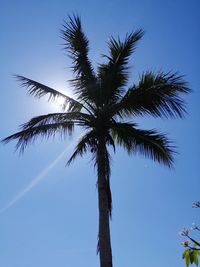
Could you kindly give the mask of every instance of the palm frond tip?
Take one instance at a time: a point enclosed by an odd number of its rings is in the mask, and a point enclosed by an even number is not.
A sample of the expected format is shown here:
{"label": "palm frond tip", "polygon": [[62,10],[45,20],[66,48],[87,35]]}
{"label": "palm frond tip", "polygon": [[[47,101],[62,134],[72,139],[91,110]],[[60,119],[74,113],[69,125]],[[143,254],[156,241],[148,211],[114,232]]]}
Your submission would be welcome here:
{"label": "palm frond tip", "polygon": [[54,123],[42,125],[35,127],[30,127],[9,136],[2,140],[3,143],[7,143],[14,140],[18,140],[16,146],[16,150],[20,149],[20,152],[23,152],[27,145],[28,145],[34,142],[38,136],[48,139],[51,137],[55,137],[55,133],[60,133],[61,137],[63,136],[63,137],[67,135],[71,135],[72,132],[74,128],[74,124],[71,122],[69,123]]}
{"label": "palm frond tip", "polygon": [[29,94],[38,98],[40,98],[47,95],[48,97],[48,101],[55,101],[59,98],[62,97],[64,100],[63,109],[68,108],[68,111],[80,111],[83,105],[76,100],[52,88],[40,83],[30,79],[23,76],[18,75],[14,75],[15,78],[20,82],[21,86],[27,88],[28,90],[28,94]]}
{"label": "palm frond tip", "polygon": [[174,161],[173,156],[175,152],[174,149],[175,148],[167,138],[165,135],[161,134],[155,130],[140,130],[135,127],[135,125],[128,123],[116,123],[112,128],[112,134],[114,139],[118,144],[126,149],[129,154],[138,153],[143,155],[146,157],[163,164],[169,167],[173,167],[173,163]]}
{"label": "palm frond tip", "polygon": [[144,33],[142,29],[140,29],[126,36],[125,41],[121,41],[119,38],[115,40],[112,36],[108,44],[109,48],[109,56],[103,55],[108,59],[108,63],[104,64],[100,64],[98,68],[98,76],[101,82],[101,86],[104,88],[103,95],[103,101],[108,103],[112,101],[114,102],[122,96],[125,91],[124,87],[127,83],[128,79],[128,68],[129,70],[128,62],[130,55],[135,51],[137,42],[141,39]]}
{"label": "palm frond tip", "polygon": [[167,72],[169,73],[158,72],[157,74],[152,72],[146,72],[141,75],[139,83],[130,88],[126,93],[118,105],[118,113],[124,116],[130,116],[143,115],[147,114],[155,117],[168,118],[183,118],[187,112],[185,107],[185,103],[180,95],[183,93],[188,93],[191,91],[188,85],[182,77],[176,73]]}
{"label": "palm frond tip", "polygon": [[74,92],[78,95],[80,99],[83,99],[82,95],[84,90],[88,93],[90,92],[86,89],[92,84],[95,84],[96,80],[95,74],[91,63],[88,56],[89,46],[89,42],[87,38],[82,30],[81,21],[78,16],[74,15],[73,17],[69,17],[69,22],[64,22],[63,28],[61,32],[64,43],[65,48],[68,52],[72,60],[72,69],[75,75],[75,79],[72,80],[72,84],[74,88]]}

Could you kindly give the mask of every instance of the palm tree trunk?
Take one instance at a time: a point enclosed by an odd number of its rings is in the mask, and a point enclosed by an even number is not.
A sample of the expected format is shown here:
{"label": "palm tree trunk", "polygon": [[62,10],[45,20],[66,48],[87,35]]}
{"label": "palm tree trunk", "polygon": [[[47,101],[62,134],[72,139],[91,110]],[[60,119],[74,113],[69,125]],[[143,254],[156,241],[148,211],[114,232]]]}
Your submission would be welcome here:
{"label": "palm tree trunk", "polygon": [[109,215],[109,207],[108,190],[107,185],[108,187],[107,178],[106,180],[108,174],[106,168],[106,159],[108,160],[106,156],[106,146],[103,138],[102,137],[99,141],[97,155],[97,159],[98,181],[98,194],[99,216],[99,233],[98,248],[100,260],[100,267],[112,267],[112,256],[111,243],[110,236]]}

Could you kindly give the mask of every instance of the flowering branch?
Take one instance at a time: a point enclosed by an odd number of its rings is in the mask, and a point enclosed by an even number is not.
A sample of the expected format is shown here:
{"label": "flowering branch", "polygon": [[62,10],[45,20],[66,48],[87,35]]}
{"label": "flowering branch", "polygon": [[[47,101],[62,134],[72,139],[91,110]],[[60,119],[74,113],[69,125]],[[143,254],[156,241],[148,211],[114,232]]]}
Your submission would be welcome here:
{"label": "flowering branch", "polygon": [[[193,222],[192,227],[188,228],[184,227],[179,233],[179,235],[187,237],[188,239],[190,239],[180,243],[186,248],[182,255],[182,257],[185,261],[187,267],[191,264],[195,263],[198,267],[200,252],[200,242],[191,237],[189,234],[192,231],[200,231],[200,227],[194,223]],[[195,208],[200,208],[200,201],[197,201],[193,203],[192,207]],[[191,243],[192,241],[192,245]]]}

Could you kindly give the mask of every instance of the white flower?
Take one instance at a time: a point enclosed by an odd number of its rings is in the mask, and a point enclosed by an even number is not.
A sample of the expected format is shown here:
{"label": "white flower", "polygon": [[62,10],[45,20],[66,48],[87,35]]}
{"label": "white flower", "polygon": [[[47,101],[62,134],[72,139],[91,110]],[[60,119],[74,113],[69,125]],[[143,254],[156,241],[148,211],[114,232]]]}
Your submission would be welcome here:
{"label": "white flower", "polygon": [[187,236],[190,230],[191,229],[187,228],[184,227],[179,233],[179,235],[183,236]]}
{"label": "white flower", "polygon": [[192,225],[190,229],[191,230],[199,230],[199,226],[197,224],[193,223],[192,224]]}
{"label": "white flower", "polygon": [[200,208],[200,201],[195,201],[192,206],[194,208]]}

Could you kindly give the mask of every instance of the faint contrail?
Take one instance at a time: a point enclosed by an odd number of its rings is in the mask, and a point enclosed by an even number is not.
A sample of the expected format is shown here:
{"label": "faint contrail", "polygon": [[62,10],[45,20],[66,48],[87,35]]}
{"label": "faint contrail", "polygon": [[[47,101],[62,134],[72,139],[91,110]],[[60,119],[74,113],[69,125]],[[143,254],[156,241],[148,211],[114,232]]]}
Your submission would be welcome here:
{"label": "faint contrail", "polygon": [[68,149],[75,143],[73,141],[67,148],[58,155],[56,159],[49,164],[41,173],[37,176],[23,189],[9,202],[1,209],[0,208],[0,213],[2,213],[4,212],[11,207],[18,201],[26,194],[41,182],[47,175],[57,164],[62,158],[65,154]]}

